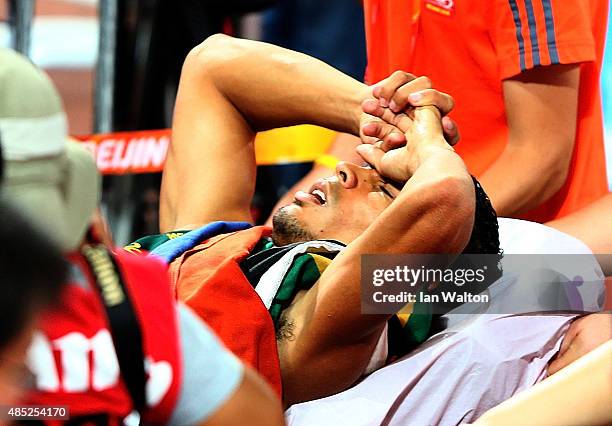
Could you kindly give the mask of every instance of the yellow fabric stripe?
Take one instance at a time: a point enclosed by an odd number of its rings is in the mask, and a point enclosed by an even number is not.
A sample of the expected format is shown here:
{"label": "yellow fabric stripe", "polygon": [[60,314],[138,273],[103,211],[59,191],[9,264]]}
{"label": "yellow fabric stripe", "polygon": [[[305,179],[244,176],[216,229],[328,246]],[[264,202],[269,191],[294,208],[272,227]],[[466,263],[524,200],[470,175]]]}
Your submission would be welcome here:
{"label": "yellow fabric stripe", "polygon": [[399,320],[402,327],[405,327],[409,320],[410,316],[412,313],[414,304],[407,304],[401,309],[400,313],[396,314]]}
{"label": "yellow fabric stripe", "polygon": [[133,242],[128,245],[124,246],[124,250],[134,254],[141,254],[142,252],[141,247],[142,247],[140,243],[134,242]]}
{"label": "yellow fabric stripe", "polygon": [[317,254],[311,253],[309,253],[312,257],[315,262],[315,263],[320,274],[322,274],[324,270],[328,267],[332,260],[328,258]]}
{"label": "yellow fabric stripe", "polygon": [[258,165],[272,165],[305,162],[311,162],[315,160],[326,152],[336,136],[336,132],[325,128],[311,125],[296,126],[281,128],[258,133],[255,140],[255,154]]}

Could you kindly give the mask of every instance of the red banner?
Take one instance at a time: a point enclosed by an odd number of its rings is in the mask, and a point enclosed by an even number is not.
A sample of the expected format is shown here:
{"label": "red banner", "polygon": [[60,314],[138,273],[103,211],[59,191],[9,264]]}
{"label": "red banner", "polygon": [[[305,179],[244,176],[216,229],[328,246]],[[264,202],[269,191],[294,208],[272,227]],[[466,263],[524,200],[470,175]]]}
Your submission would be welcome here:
{"label": "red banner", "polygon": [[[81,136],[73,136],[93,153],[99,172],[105,175],[118,175],[162,172],[171,139],[171,129],[132,131]],[[255,152],[258,165],[275,165],[295,163],[311,162],[323,155],[334,140],[336,133],[330,130],[310,125],[302,125],[276,129],[258,133],[255,140]]]}
{"label": "red banner", "polygon": [[138,173],[153,173],[162,171],[170,142],[171,133],[170,129],[124,132],[83,136],[75,136],[74,138],[82,142],[85,147],[91,151],[94,156],[98,169],[102,174],[111,175],[118,175]]}

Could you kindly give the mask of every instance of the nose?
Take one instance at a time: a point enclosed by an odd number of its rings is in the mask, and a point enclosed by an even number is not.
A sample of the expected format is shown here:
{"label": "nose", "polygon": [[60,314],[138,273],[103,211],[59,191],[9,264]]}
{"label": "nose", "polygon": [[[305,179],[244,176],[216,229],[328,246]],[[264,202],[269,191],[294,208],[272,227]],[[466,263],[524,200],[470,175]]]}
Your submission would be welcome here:
{"label": "nose", "polygon": [[336,175],[339,181],[345,188],[350,189],[354,188],[358,185],[360,180],[367,182],[368,180],[368,174],[371,170],[363,168],[353,163],[342,161],[337,164],[336,169]]}

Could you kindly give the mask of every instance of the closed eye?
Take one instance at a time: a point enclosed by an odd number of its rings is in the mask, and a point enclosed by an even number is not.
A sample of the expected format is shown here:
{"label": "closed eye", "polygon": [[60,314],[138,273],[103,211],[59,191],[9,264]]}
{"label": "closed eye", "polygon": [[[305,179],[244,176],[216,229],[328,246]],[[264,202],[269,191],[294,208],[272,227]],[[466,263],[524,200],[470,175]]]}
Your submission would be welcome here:
{"label": "closed eye", "polygon": [[382,185],[379,187],[382,192],[392,199],[396,198],[386,189],[384,185]]}

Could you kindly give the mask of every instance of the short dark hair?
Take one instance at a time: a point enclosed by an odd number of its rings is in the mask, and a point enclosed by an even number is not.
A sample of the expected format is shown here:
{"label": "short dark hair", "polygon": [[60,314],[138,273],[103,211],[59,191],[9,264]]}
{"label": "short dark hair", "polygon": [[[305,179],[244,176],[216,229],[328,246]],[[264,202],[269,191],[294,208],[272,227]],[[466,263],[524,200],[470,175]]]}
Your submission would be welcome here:
{"label": "short dark hair", "polygon": [[476,178],[472,177],[475,189],[475,196],[476,198],[474,224],[470,239],[463,252],[465,254],[481,254],[498,255],[500,260],[503,254],[500,246],[499,233],[499,227],[497,214],[488,196]]}
{"label": "short dark hair", "polygon": [[47,238],[23,219],[19,213],[8,204],[6,200],[0,199],[0,348],[3,349],[22,332],[23,328],[37,311],[57,301],[68,276],[68,264],[57,247]]}

